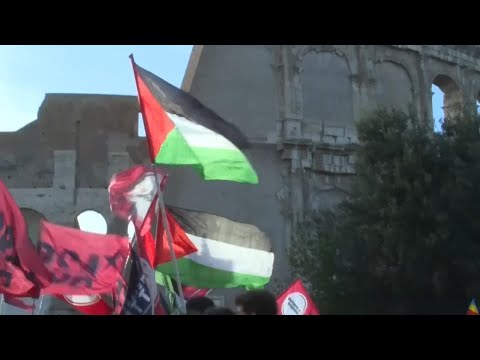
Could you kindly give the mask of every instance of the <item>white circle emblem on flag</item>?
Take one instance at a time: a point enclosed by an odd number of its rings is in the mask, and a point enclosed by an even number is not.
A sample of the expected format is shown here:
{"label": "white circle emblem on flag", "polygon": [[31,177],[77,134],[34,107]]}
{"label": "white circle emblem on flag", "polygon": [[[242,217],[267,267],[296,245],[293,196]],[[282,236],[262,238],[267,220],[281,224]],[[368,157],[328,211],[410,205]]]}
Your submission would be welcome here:
{"label": "white circle emblem on flag", "polygon": [[94,295],[90,296],[86,295],[68,295],[70,296],[65,295],[64,297],[68,303],[69,303],[75,306],[89,306],[94,304],[100,301],[102,296],[98,295]]}
{"label": "white circle emblem on flag", "polygon": [[308,306],[308,302],[305,296],[299,292],[295,292],[288,295],[283,302],[281,309],[282,315],[304,315],[306,311]]}

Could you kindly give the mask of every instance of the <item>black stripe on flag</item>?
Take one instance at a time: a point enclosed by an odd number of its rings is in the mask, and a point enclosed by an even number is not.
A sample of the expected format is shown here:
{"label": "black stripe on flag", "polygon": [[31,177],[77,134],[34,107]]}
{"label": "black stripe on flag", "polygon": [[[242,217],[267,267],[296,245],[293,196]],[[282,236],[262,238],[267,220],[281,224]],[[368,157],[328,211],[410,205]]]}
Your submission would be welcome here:
{"label": "black stripe on flag", "polygon": [[190,94],[172,85],[149,71],[144,69],[135,64],[137,73],[140,77],[151,93],[162,106],[166,112],[175,114],[188,120],[201,125],[225,137],[239,148],[242,149],[248,148],[248,140],[238,127],[228,122],[211,109],[204,105],[197,99]]}
{"label": "black stripe on flag", "polygon": [[265,251],[272,252],[272,247],[271,242],[268,236],[254,225],[236,222],[226,218],[204,212],[200,212],[169,206],[167,206],[179,224],[186,233],[200,237],[247,248]]}

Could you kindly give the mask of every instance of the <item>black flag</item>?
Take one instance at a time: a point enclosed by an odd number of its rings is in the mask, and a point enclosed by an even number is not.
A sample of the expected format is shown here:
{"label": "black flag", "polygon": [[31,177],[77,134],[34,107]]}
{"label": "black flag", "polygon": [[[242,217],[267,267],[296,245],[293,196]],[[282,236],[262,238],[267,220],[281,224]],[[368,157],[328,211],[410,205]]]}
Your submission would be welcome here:
{"label": "black flag", "polygon": [[154,280],[154,271],[145,259],[141,258],[136,252],[135,250],[132,250],[131,255],[132,264],[127,293],[122,312],[122,315],[153,315],[152,310],[152,298],[155,299],[153,303],[155,311],[155,315],[167,315],[168,306],[165,300],[159,291],[158,286]]}

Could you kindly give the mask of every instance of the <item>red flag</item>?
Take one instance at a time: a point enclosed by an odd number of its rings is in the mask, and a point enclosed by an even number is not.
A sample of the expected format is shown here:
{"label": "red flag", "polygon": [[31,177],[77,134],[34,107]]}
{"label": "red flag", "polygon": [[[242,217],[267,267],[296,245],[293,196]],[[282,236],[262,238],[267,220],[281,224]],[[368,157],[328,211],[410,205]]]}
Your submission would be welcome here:
{"label": "red flag", "polygon": [[[156,244],[150,231],[143,236],[139,236],[138,240],[140,251],[140,255],[149,261],[150,265],[154,268],[160,264],[171,261],[170,249],[165,228],[164,228],[161,215],[160,217],[159,226]],[[166,209],[167,220],[170,232],[172,236],[172,242],[175,258],[178,259],[198,251],[196,247],[175,219],[173,215]],[[152,205],[147,216],[154,216],[155,212],[155,206]],[[154,260],[152,263],[153,255],[155,254]],[[156,201],[157,197],[155,197],[154,204]]]}
{"label": "red flag", "polygon": [[185,299],[187,300],[191,298],[192,297],[197,296],[206,297],[211,290],[212,289],[201,289],[189,286],[183,285],[182,286],[182,291]]}
{"label": "red flag", "polygon": [[[210,293],[212,289],[197,288],[192,286],[182,285],[181,286],[182,290],[185,300],[189,300],[192,297],[196,296],[205,297]],[[171,281],[173,285],[174,291],[178,294],[179,294],[178,283],[174,280],[176,279],[171,279]]]}
{"label": "red flag", "polygon": [[[143,165],[138,165],[114,175],[111,180],[108,191],[111,210],[114,215],[125,220],[132,220],[136,228],[140,230],[141,236],[150,230],[152,221],[156,218],[153,216],[147,216],[150,206],[155,203],[153,200],[157,193],[157,187],[154,173],[151,166]],[[162,170],[156,167],[157,175],[160,179],[160,186],[163,191],[167,181],[167,177]]]}
{"label": "red flag", "polygon": [[320,313],[309,295],[301,281],[302,280],[297,280],[294,284],[289,287],[284,293],[279,296],[277,300],[278,312],[279,315],[320,315]]}
{"label": "red flag", "polygon": [[139,256],[145,259],[149,264],[153,268],[155,264],[156,250],[156,242],[155,242],[151,232],[151,223],[155,215],[155,205],[157,201],[157,196],[155,196],[148,211],[145,215],[149,220],[144,222],[143,229],[135,228],[135,230],[139,252]]}
{"label": "red flag", "polygon": [[89,315],[111,315],[114,311],[113,307],[108,304],[100,295],[70,295],[72,296],[64,295],[55,295],[58,299],[65,302],[69,304],[78,311],[84,314]]}
{"label": "red flag", "polygon": [[[135,226],[139,248],[139,252],[141,257],[147,260],[149,264],[153,267],[161,263],[170,261],[171,256],[166,235],[160,220],[159,232],[157,236],[160,241],[155,242],[154,237],[151,232],[152,224],[157,218],[156,212],[157,194],[157,189],[154,174],[151,167],[144,165],[139,165],[122,172],[118,173],[113,176],[109,186],[109,195],[111,210],[118,217],[126,220],[131,218]],[[172,235],[175,254],[176,258],[180,258],[198,250],[189,239],[171,214],[167,210],[167,220],[169,224]],[[163,190],[166,184],[167,176],[163,173],[161,169],[156,168],[161,179],[161,190]]]}
{"label": "red flag", "polygon": [[[196,247],[175,219],[173,215],[166,209],[166,215],[169,228],[172,238],[172,242],[175,258],[178,259],[198,251]],[[158,232],[157,243],[156,262],[155,267],[159,264],[170,262],[172,260],[166,230],[161,222],[161,227]]]}
{"label": "red flag", "polygon": [[40,252],[44,265],[50,273],[53,282],[42,290],[44,294],[67,295],[73,294],[78,295],[97,295],[116,292],[118,280],[123,281],[122,274],[129,251],[129,243],[127,238],[116,235],[101,235],[82,231],[42,221],[40,233]]}
{"label": "red flag", "polygon": [[[25,220],[13,197],[4,184],[0,180],[0,293],[17,297],[39,297],[39,289],[36,285],[33,274],[37,280],[43,280],[42,283],[47,283],[44,269],[38,268],[39,260],[38,254],[36,254],[35,249],[29,238]],[[30,268],[24,268],[25,261],[32,265],[30,269],[38,271],[29,272]]]}

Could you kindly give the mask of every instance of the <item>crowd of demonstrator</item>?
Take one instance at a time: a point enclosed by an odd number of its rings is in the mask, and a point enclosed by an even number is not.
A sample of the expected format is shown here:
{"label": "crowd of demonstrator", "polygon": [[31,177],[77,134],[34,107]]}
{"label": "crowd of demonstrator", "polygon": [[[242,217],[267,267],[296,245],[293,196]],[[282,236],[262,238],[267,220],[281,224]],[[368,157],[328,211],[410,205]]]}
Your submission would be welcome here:
{"label": "crowd of demonstrator", "polygon": [[274,295],[267,291],[263,290],[252,290],[244,293],[236,297],[235,301],[236,311],[230,309],[226,307],[217,307],[210,298],[201,296],[193,297],[187,301],[186,306],[187,315],[277,315],[277,304]]}

